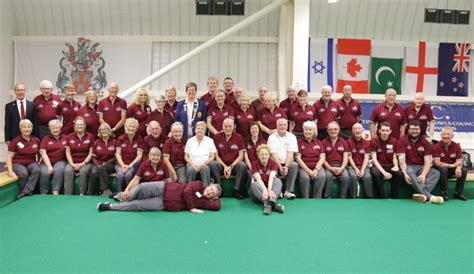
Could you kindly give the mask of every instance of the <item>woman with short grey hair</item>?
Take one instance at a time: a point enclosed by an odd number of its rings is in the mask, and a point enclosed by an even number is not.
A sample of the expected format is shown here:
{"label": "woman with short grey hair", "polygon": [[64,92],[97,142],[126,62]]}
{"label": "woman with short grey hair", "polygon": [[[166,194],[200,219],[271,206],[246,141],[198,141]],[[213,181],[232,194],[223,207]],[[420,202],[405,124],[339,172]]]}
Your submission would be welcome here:
{"label": "woman with short grey hair", "polygon": [[185,152],[186,138],[183,137],[184,127],[181,122],[176,122],[171,125],[171,137],[164,143],[163,148],[163,161],[167,166],[171,176],[173,182],[182,183],[186,183],[186,162],[184,156]]}

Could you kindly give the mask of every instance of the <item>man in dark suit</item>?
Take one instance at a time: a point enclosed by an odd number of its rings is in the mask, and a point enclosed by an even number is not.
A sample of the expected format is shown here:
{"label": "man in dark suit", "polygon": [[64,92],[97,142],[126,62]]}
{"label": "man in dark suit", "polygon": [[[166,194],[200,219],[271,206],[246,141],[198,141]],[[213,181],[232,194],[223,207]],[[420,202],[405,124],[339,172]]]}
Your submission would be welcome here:
{"label": "man in dark suit", "polygon": [[25,119],[29,119],[33,124],[33,135],[38,137],[38,130],[36,114],[36,108],[34,104],[30,101],[25,98],[26,93],[26,89],[25,85],[21,83],[17,83],[14,88],[16,98],[17,99],[5,105],[5,128],[4,126],[5,141],[7,144],[17,136],[20,135],[19,124],[20,120]]}

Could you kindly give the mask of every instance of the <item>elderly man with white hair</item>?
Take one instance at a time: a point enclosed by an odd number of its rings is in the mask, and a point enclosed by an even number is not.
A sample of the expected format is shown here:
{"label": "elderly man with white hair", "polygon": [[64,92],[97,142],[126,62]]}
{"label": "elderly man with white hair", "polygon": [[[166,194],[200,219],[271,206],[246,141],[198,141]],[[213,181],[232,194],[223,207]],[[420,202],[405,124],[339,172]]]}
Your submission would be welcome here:
{"label": "elderly man with white hair", "polygon": [[287,98],[281,101],[279,107],[283,109],[288,117],[290,117],[291,112],[292,108],[298,104],[297,96],[297,92],[296,87],[292,85],[287,88]]}
{"label": "elderly man with white hair", "polygon": [[337,120],[338,116],[338,103],[331,98],[333,91],[332,87],[328,85],[322,86],[321,96],[320,100],[316,101],[313,105],[315,107],[317,114],[318,139],[321,140],[325,139],[327,136],[327,127],[329,123]]}
{"label": "elderly man with white hair", "polygon": [[288,132],[288,120],[284,118],[281,118],[276,121],[276,132],[270,135],[267,142],[271,150],[272,158],[278,165],[278,175],[286,176],[286,180],[284,197],[287,199],[293,199],[296,197],[294,193],[294,187],[298,172],[298,164],[294,160],[294,154],[298,152],[298,145],[297,140],[294,134]]}
{"label": "elderly man with white hair", "polygon": [[321,198],[325,184],[326,176],[326,172],[323,166],[325,159],[325,155],[326,155],[324,147],[321,142],[315,137],[316,125],[314,121],[307,121],[303,123],[303,138],[298,139],[298,152],[295,157],[299,167],[298,179],[302,198],[309,198],[310,183],[313,182],[313,187],[312,198]]}
{"label": "elderly man with white hair", "polygon": [[373,196],[372,192],[373,186],[371,174],[369,167],[368,169],[369,156],[371,152],[371,147],[370,142],[362,137],[364,130],[363,126],[359,123],[357,123],[352,126],[352,137],[347,140],[349,147],[350,151],[349,158],[350,167],[348,167],[348,172],[350,176],[362,181],[363,185],[364,194],[366,198],[372,198]]}
{"label": "elderly man with white hair", "polygon": [[43,80],[40,84],[40,88],[41,94],[34,98],[33,102],[36,107],[36,111],[39,128],[39,138],[41,139],[50,133],[48,124],[50,120],[55,120],[57,112],[57,107],[61,101],[60,97],[52,93],[53,89],[52,83],[48,80]]}
{"label": "elderly man with white hair", "polygon": [[425,103],[425,95],[421,92],[417,92],[414,97],[414,101],[406,106],[404,110],[404,114],[406,118],[407,123],[413,120],[417,120],[420,121],[421,130],[420,133],[421,135],[431,141],[434,134],[435,121],[432,110],[430,105]]}

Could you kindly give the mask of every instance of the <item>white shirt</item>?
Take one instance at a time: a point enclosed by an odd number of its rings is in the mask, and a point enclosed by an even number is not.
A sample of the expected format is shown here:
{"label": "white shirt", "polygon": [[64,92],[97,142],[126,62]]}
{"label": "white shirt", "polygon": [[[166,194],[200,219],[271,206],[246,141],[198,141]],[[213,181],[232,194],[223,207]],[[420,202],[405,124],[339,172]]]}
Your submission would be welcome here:
{"label": "white shirt", "polygon": [[205,135],[199,144],[196,136],[195,136],[187,140],[185,147],[185,153],[187,153],[189,157],[194,163],[199,164],[203,163],[210,158],[211,153],[217,153],[216,147],[213,140]]}
{"label": "white shirt", "polygon": [[18,112],[20,119],[22,118],[21,115],[21,103],[23,100],[23,105],[25,116],[24,118],[27,119],[26,114],[26,103],[27,105],[26,99],[21,100],[17,99],[16,101]]}
{"label": "white shirt", "polygon": [[271,149],[271,153],[277,153],[279,157],[280,161],[281,164],[285,163],[287,156],[287,151],[294,152],[294,153],[298,152],[298,147],[297,140],[294,134],[287,132],[286,133],[283,137],[278,134],[278,132],[275,132],[269,136],[267,143]]}

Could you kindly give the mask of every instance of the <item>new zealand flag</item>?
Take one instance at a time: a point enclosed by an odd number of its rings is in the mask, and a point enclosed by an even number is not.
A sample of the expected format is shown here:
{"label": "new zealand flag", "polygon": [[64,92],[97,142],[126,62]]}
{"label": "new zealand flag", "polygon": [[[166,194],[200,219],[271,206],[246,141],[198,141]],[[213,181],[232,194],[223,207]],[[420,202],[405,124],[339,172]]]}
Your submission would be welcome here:
{"label": "new zealand flag", "polygon": [[437,95],[440,96],[468,96],[468,86],[469,72],[470,56],[471,44],[467,43],[440,43],[439,52],[438,84]]}

